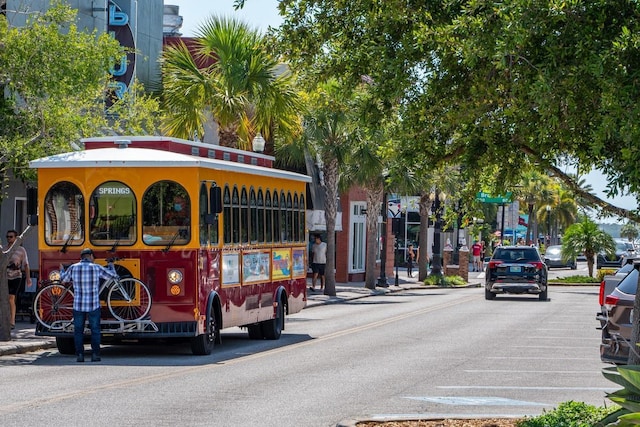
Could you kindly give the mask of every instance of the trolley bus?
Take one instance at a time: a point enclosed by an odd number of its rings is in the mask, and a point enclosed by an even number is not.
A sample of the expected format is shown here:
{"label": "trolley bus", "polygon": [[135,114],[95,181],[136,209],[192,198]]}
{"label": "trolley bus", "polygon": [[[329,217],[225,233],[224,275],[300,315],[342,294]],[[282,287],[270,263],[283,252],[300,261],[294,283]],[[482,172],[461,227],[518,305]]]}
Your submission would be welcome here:
{"label": "trolley bus", "polygon": [[[273,167],[273,156],[167,137],[146,137],[92,138],[83,140],[85,150],[54,155],[32,161],[29,166],[38,170],[38,236],[41,283],[59,279],[59,266],[78,262],[82,248],[89,247],[94,251],[96,262],[104,264],[113,259],[120,277],[139,279],[151,292],[151,308],[146,316],[133,320],[115,318],[104,302],[101,323],[102,342],[159,338],[189,338],[193,354],[207,355],[221,339],[220,329],[237,326],[245,327],[250,337],[256,339],[278,339],[285,325],[285,316],[302,310],[306,304],[307,249],[305,207],[306,186],[311,177]],[[74,354],[72,323],[66,322],[72,308],[53,293],[33,307],[39,318],[48,320],[37,325],[36,335],[55,337],[58,349],[62,354]],[[133,305],[141,290],[132,289]]]}

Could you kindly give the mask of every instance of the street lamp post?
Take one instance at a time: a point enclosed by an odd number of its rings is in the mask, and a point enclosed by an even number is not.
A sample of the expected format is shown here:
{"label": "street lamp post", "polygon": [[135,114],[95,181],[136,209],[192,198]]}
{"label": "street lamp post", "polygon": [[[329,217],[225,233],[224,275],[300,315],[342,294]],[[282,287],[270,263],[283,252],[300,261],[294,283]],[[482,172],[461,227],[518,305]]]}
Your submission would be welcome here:
{"label": "street lamp post", "polygon": [[431,275],[438,276],[442,276],[441,254],[440,241],[440,236],[442,224],[442,206],[446,199],[446,194],[437,189],[436,189],[435,193],[431,193],[429,197],[435,210],[434,234],[433,253]]}
{"label": "street lamp post", "polygon": [[547,230],[549,237],[549,247],[552,243],[551,222],[551,206],[549,205],[546,206],[547,222]]}
{"label": "street lamp post", "polygon": [[386,190],[383,195],[382,216],[381,232],[382,244],[382,251],[380,263],[380,274],[377,285],[379,287],[387,287],[389,286],[387,281],[386,274],[387,241],[387,224],[388,196]]}
{"label": "street lamp post", "polygon": [[396,229],[395,238],[395,249],[394,254],[395,276],[395,286],[399,286],[398,264],[398,260],[399,242],[399,234],[398,227],[399,219],[397,218],[393,218],[392,222],[393,221],[395,225],[395,231]]}

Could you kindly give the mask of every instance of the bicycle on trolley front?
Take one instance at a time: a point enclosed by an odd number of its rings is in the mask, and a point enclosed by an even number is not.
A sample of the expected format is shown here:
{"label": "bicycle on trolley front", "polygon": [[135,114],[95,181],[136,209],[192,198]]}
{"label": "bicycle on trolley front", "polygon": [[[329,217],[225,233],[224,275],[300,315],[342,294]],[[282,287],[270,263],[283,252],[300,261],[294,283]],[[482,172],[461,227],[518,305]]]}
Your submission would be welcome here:
{"label": "bicycle on trolley front", "polygon": [[[106,306],[113,317],[118,321],[131,322],[141,320],[149,313],[151,306],[151,294],[148,287],[140,280],[133,278],[106,279],[100,286],[100,296],[106,291]],[[51,281],[37,292],[33,304],[35,317],[42,325],[51,330],[62,330],[73,324],[73,306],[74,296],[72,283],[62,283],[58,281]],[[114,259],[108,259],[108,264],[112,269]]]}

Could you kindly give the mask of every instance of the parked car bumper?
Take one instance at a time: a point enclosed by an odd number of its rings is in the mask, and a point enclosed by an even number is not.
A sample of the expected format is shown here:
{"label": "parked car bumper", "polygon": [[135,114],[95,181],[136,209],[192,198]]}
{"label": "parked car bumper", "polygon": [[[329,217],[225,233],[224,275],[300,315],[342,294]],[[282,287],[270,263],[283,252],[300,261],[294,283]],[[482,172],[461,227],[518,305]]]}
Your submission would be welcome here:
{"label": "parked car bumper", "polygon": [[505,293],[522,294],[526,293],[533,294],[538,294],[544,291],[543,286],[547,285],[542,285],[536,282],[494,282],[486,285],[487,290],[494,293]]}
{"label": "parked car bumper", "polygon": [[614,336],[607,338],[603,338],[600,348],[600,357],[602,362],[617,364],[627,364],[629,353],[629,347],[626,341],[619,336]]}

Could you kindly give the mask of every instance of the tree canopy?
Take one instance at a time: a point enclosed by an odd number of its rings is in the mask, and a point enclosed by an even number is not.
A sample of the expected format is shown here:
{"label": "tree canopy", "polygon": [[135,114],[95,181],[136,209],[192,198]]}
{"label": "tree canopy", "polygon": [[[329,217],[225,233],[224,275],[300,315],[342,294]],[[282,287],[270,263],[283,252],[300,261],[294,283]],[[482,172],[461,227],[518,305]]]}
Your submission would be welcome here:
{"label": "tree canopy", "polygon": [[[522,169],[532,166],[561,177],[575,194],[582,191],[558,166],[565,164],[579,165],[582,170],[597,167],[607,175],[609,194],[613,196],[628,191],[635,195],[640,194],[640,172],[636,168],[640,150],[636,143],[638,130],[638,55],[638,3],[617,0],[590,2],[529,2],[521,0],[506,2],[433,2],[361,0],[348,1],[304,0],[283,0],[278,4],[285,19],[279,34],[285,53],[296,69],[314,70],[309,75],[320,79],[335,76],[355,86],[364,78],[374,82],[371,89],[380,100],[370,112],[371,121],[378,120],[376,114],[396,114],[402,124],[401,131],[392,142],[397,151],[414,153],[405,159],[408,166],[421,167],[419,152],[433,163],[449,162],[461,164],[479,173],[471,177],[475,187],[489,183],[498,192],[519,181]],[[589,197],[591,204],[623,216],[634,216],[624,210],[616,210],[594,197]],[[401,150],[402,145],[410,145],[413,150]]]}
{"label": "tree canopy", "polygon": [[121,55],[121,47],[108,33],[89,33],[79,30],[75,24],[76,11],[61,3],[55,3],[46,13],[34,14],[25,27],[9,27],[5,16],[0,15],[0,85],[6,95],[0,98],[0,157],[5,168],[11,167],[17,176],[28,174],[26,167],[28,160],[42,156],[69,150],[83,137],[100,135],[115,131],[155,133],[157,106],[153,99],[140,93],[130,93],[107,111],[104,102],[110,78],[109,69],[114,59]]}

